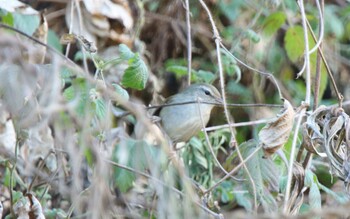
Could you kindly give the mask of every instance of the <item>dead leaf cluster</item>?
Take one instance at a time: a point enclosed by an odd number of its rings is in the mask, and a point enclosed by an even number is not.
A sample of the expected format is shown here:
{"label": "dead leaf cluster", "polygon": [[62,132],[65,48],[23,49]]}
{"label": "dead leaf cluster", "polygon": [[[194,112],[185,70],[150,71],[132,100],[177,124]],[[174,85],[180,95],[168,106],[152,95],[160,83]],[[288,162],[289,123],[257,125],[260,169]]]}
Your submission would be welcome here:
{"label": "dead leaf cluster", "polygon": [[327,157],[331,167],[330,171],[344,181],[348,188],[350,177],[350,160],[349,136],[350,134],[349,117],[342,108],[329,106],[320,106],[309,116],[303,127],[303,146],[310,152],[322,157]]}

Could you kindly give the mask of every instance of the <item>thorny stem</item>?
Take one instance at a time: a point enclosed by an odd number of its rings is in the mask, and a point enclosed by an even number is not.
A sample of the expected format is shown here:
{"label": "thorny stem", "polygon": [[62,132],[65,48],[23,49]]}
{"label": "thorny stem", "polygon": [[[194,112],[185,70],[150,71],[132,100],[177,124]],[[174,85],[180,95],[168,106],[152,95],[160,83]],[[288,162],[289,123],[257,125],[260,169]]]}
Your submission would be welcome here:
{"label": "thorny stem", "polygon": [[[221,39],[218,31],[209,9],[203,0],[199,0],[201,4],[207,13],[209,19],[212,26],[216,48],[217,57],[219,70],[220,83],[221,87],[221,92],[223,100],[224,110],[226,118],[229,124],[231,124],[230,114],[229,114],[227,106],[225,90],[225,86],[224,77],[221,59],[221,54],[220,49]],[[250,182],[252,186],[254,199],[254,205],[255,213],[257,210],[257,199],[256,188],[255,183],[247,167],[243,161],[244,160],[241,153],[239,149],[240,148],[236,146],[237,154],[246,172]],[[229,127],[232,137],[231,141],[234,141],[234,145],[235,144],[234,133],[232,126],[229,126]]]}

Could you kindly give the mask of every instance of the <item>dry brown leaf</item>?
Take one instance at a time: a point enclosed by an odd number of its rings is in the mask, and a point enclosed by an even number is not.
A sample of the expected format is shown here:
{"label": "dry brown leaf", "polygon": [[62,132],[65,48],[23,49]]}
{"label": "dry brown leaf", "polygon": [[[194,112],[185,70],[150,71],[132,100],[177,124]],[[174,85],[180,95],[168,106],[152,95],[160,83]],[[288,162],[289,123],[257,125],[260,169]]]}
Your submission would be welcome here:
{"label": "dry brown leaf", "polygon": [[[349,139],[349,121],[350,123],[349,117],[342,108],[332,107],[320,106],[309,116],[307,121],[304,126],[303,144],[308,151],[324,157],[326,156],[331,166],[331,173],[334,174],[344,181],[344,183],[348,186],[350,179],[350,172]],[[323,154],[315,148],[320,147],[324,152]]]}
{"label": "dry brown leaf", "polygon": [[260,130],[259,135],[259,139],[261,143],[264,150],[265,155],[268,156],[272,155],[275,152],[284,145],[287,141],[291,132],[293,125],[295,113],[293,108],[288,100],[284,100],[284,107],[278,115],[274,121],[266,125]]}
{"label": "dry brown leaf", "polygon": [[134,27],[134,22],[131,11],[127,2],[118,2],[116,3],[110,0],[83,0],[79,6],[81,9],[81,24],[79,21],[79,17],[75,10],[73,14],[74,17],[71,17],[71,10],[72,4],[67,4],[66,18],[66,22],[68,27],[72,24],[73,28],[72,30],[74,34],[84,36],[84,38],[88,40],[96,43],[98,38],[101,40],[105,38],[105,40],[111,39],[116,42],[131,45],[132,40],[129,31]]}
{"label": "dry brown leaf", "polygon": [[35,196],[29,193],[28,193],[17,201],[13,206],[13,210],[17,217],[17,218],[22,219],[45,219],[45,217],[43,213],[42,207],[40,203]]}
{"label": "dry brown leaf", "polygon": [[304,187],[305,171],[303,167],[298,163],[294,161],[293,168],[293,173],[292,171],[293,177],[293,182],[291,195],[289,200],[288,201],[288,211],[291,215],[295,215],[299,213],[300,208],[303,203],[304,197],[303,189]]}

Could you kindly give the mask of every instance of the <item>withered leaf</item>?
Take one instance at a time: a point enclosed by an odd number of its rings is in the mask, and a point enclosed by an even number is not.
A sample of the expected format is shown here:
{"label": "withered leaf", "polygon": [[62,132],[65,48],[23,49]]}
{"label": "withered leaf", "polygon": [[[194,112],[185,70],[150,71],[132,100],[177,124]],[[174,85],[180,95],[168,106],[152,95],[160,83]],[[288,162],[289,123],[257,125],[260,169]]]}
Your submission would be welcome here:
{"label": "withered leaf", "polygon": [[288,100],[284,100],[284,107],[273,122],[269,123],[262,128],[259,133],[259,139],[265,153],[265,156],[270,156],[280,148],[286,143],[292,130],[295,113],[293,108]]}

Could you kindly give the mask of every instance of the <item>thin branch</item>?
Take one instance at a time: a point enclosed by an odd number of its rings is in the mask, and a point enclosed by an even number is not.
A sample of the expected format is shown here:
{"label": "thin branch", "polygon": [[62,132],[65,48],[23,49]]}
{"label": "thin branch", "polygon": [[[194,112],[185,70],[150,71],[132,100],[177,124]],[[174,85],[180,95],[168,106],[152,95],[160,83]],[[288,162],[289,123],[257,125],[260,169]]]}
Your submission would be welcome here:
{"label": "thin branch", "polygon": [[[319,25],[319,45],[317,48],[319,49],[317,53],[316,62],[316,74],[314,82],[314,97],[313,110],[316,110],[318,106],[319,94],[320,85],[321,77],[321,63],[322,65],[321,59],[322,43],[323,32],[324,26],[323,20],[324,6],[324,0],[321,0],[321,7],[319,1],[320,0],[316,0],[317,7],[319,11],[320,22]],[[305,169],[306,169],[312,161],[312,153],[308,151],[303,163],[304,170]]]}
{"label": "thin branch", "polygon": [[207,131],[212,131],[220,129],[228,128],[231,127],[229,126],[234,127],[251,126],[261,124],[269,123],[275,120],[275,118],[270,118],[272,119],[265,119],[253,121],[237,123],[221,125],[217,126],[214,126],[210,127],[204,129]]}
{"label": "thin branch", "polygon": [[[76,2],[75,1],[71,1],[70,4],[71,6],[70,11],[70,15],[71,21],[69,25],[69,34],[72,34],[73,30],[74,16],[74,7]],[[64,55],[68,58],[69,53],[71,45],[71,43],[70,41],[67,45],[66,50],[66,54]]]}
{"label": "thin branch", "polygon": [[304,0],[298,0],[298,4],[300,8],[301,18],[302,16],[302,23],[304,35],[304,42],[305,46],[304,53],[305,72],[306,76],[305,77],[306,89],[305,100],[301,107],[300,113],[295,128],[291,149],[289,162],[287,178],[287,182],[284,200],[283,212],[286,214],[288,213],[288,205],[290,201],[290,196],[293,177],[293,171],[295,156],[296,148],[298,139],[298,135],[303,116],[310,104],[311,94],[311,81],[310,62],[309,47],[308,36],[307,21],[305,13],[304,4]]}
{"label": "thin branch", "polygon": [[287,213],[288,208],[290,195],[291,190],[292,178],[293,169],[295,153],[296,151],[296,147],[298,139],[298,135],[301,123],[301,122],[306,111],[306,105],[305,107],[301,109],[299,118],[298,119],[295,128],[292,144],[291,149],[289,162],[287,179],[286,190],[284,200],[284,204],[283,211],[286,215],[288,212]]}
{"label": "thin branch", "polygon": [[[337,96],[338,102],[338,106],[341,107],[342,107],[342,103],[344,98],[341,93],[340,93],[338,89],[334,78],[332,74],[332,72],[329,66],[322,50],[319,46],[318,48],[318,52],[319,52],[326,69],[328,74],[328,76],[330,79],[335,92]],[[315,39],[317,39],[315,35],[309,22],[306,20],[308,28],[315,42],[318,41]]]}
{"label": "thin branch", "polygon": [[[209,18],[213,30],[215,45],[216,43],[216,51],[219,70],[219,74],[221,90],[223,101],[225,116],[229,124],[232,124],[231,120],[230,115],[228,111],[226,99],[225,88],[225,82],[222,64],[221,57],[220,47],[221,43],[221,38],[217,29],[214,21],[212,17],[211,13],[209,9],[203,0],[199,0],[202,6],[205,10]],[[246,172],[253,189],[254,203],[254,208],[256,212],[257,210],[257,199],[256,188],[255,183],[247,167],[243,162],[243,158],[238,146],[234,145],[236,146],[237,153],[240,160]],[[231,125],[229,128],[232,137],[231,141],[235,143],[234,135],[234,131]]]}
{"label": "thin branch", "polygon": [[270,73],[261,71],[250,66],[246,64],[242,61],[236,57],[220,42],[220,45],[221,47],[226,53],[227,54],[233,58],[238,62],[241,64],[245,67],[251,70],[263,75],[271,80],[275,86],[278,92],[280,99],[283,99],[283,97],[277,81],[275,77]]}
{"label": "thin branch", "polygon": [[225,176],[222,178],[210,188],[203,193],[206,194],[210,192],[218,186],[223,182],[231,175],[232,175],[236,172],[247,162],[263,147],[261,146],[259,146],[248,156],[240,163]]}
{"label": "thin branch", "polygon": [[[202,113],[200,107],[200,101],[198,98],[197,103],[198,103],[197,106],[199,112],[200,118],[202,125],[202,131],[204,132],[206,141],[209,148],[212,156],[214,159],[216,163],[223,172],[227,175],[229,174],[220,163],[215,154],[213,148],[212,143],[211,145],[210,140],[206,129],[205,128],[204,119],[203,121]],[[245,180],[238,179],[230,175],[231,178],[236,181],[243,181]]]}
{"label": "thin branch", "polygon": [[[263,104],[257,103],[259,104],[225,104],[229,107],[234,108],[253,107],[266,107],[279,108],[283,108],[283,105],[275,104]],[[194,104],[198,102],[194,101],[184,101],[186,102],[172,103],[168,103],[160,105],[154,105],[145,107],[146,106],[140,105],[140,107],[144,107],[144,108],[145,110],[156,109],[164,107],[172,106],[177,105],[179,105]],[[131,114],[132,113],[127,111],[125,112],[114,112],[115,116],[119,118],[124,117]],[[218,103],[214,103],[205,101],[202,101],[201,104],[207,104],[214,105],[219,107],[223,107],[223,104]]]}
{"label": "thin branch", "polygon": [[192,45],[191,32],[190,15],[190,9],[189,0],[185,0],[186,21],[187,37],[187,62],[188,80],[188,85],[192,84],[191,83],[191,78],[192,60]]}

